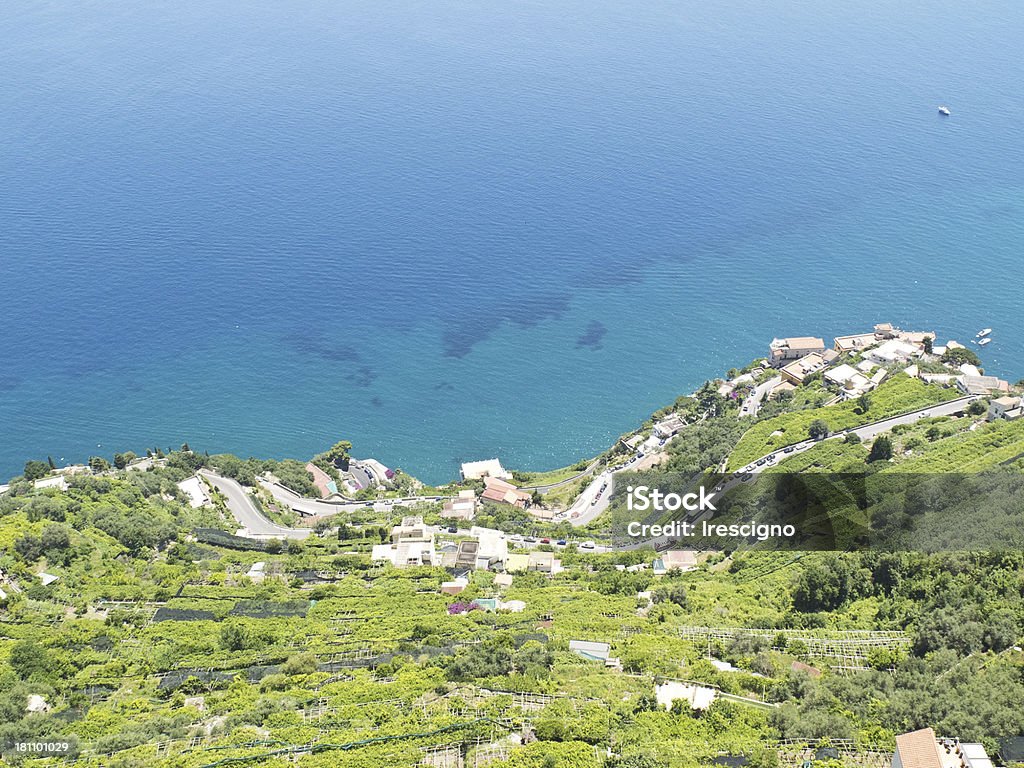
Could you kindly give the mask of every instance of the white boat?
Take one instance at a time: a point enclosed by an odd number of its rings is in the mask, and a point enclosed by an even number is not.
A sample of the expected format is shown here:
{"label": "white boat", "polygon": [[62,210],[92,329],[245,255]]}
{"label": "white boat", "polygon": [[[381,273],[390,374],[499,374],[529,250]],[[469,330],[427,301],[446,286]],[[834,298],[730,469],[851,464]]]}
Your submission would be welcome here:
{"label": "white boat", "polygon": [[946,116],[950,116],[951,114],[950,110],[945,106],[939,106],[938,111],[941,115]]}
{"label": "white boat", "polygon": [[991,328],[985,328],[978,332],[976,335],[977,338],[983,338],[991,334],[992,330]]}
{"label": "white boat", "polygon": [[984,346],[992,341],[992,338],[988,337],[986,337],[981,339],[978,343],[980,346]]}

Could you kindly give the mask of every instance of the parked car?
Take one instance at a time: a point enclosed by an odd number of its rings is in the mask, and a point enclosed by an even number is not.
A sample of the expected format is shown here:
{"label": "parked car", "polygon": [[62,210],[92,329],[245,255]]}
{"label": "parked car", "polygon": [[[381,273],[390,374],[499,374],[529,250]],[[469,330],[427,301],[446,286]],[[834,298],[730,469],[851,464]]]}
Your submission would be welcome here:
{"label": "parked car", "polygon": [[451,534],[454,534],[458,532],[458,528],[454,526],[452,526],[447,528],[447,532]]}

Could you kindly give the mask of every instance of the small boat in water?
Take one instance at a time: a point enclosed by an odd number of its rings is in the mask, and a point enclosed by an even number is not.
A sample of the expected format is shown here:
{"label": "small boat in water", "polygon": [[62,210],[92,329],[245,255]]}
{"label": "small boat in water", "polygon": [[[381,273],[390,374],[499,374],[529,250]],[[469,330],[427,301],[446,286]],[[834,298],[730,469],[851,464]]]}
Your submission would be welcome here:
{"label": "small boat in water", "polygon": [[993,339],[990,337],[987,337],[983,338],[978,342],[979,346],[983,346],[990,343]]}
{"label": "small boat in water", "polygon": [[977,338],[983,338],[988,336],[992,332],[992,328],[985,328],[978,332],[976,335]]}
{"label": "small boat in water", "polygon": [[950,116],[951,114],[950,110],[945,106],[939,106],[938,111],[941,115],[946,116]]}

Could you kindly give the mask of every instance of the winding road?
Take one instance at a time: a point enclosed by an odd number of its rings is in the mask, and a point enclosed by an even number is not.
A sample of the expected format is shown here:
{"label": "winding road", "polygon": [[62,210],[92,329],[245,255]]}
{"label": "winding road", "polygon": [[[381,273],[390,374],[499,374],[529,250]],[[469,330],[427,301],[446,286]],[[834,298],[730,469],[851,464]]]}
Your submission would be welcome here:
{"label": "winding road", "polygon": [[212,484],[225,498],[229,510],[241,527],[237,534],[246,538],[261,539],[277,538],[282,539],[305,539],[314,532],[310,529],[299,529],[282,526],[266,518],[258,509],[246,489],[235,480],[218,475],[207,470],[199,470],[198,474]]}

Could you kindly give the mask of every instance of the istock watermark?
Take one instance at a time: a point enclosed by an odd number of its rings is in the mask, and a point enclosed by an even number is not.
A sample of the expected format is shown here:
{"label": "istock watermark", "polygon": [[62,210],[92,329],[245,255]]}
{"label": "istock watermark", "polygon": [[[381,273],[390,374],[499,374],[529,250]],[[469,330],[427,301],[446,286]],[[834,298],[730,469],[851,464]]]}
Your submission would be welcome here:
{"label": "istock watermark", "polygon": [[635,487],[631,485],[627,487],[627,510],[631,512],[676,512],[682,510],[694,512],[701,511],[718,511],[713,502],[713,497],[702,485],[697,491],[682,494],[670,492],[666,493],[657,487],[652,489],[645,485]]}

